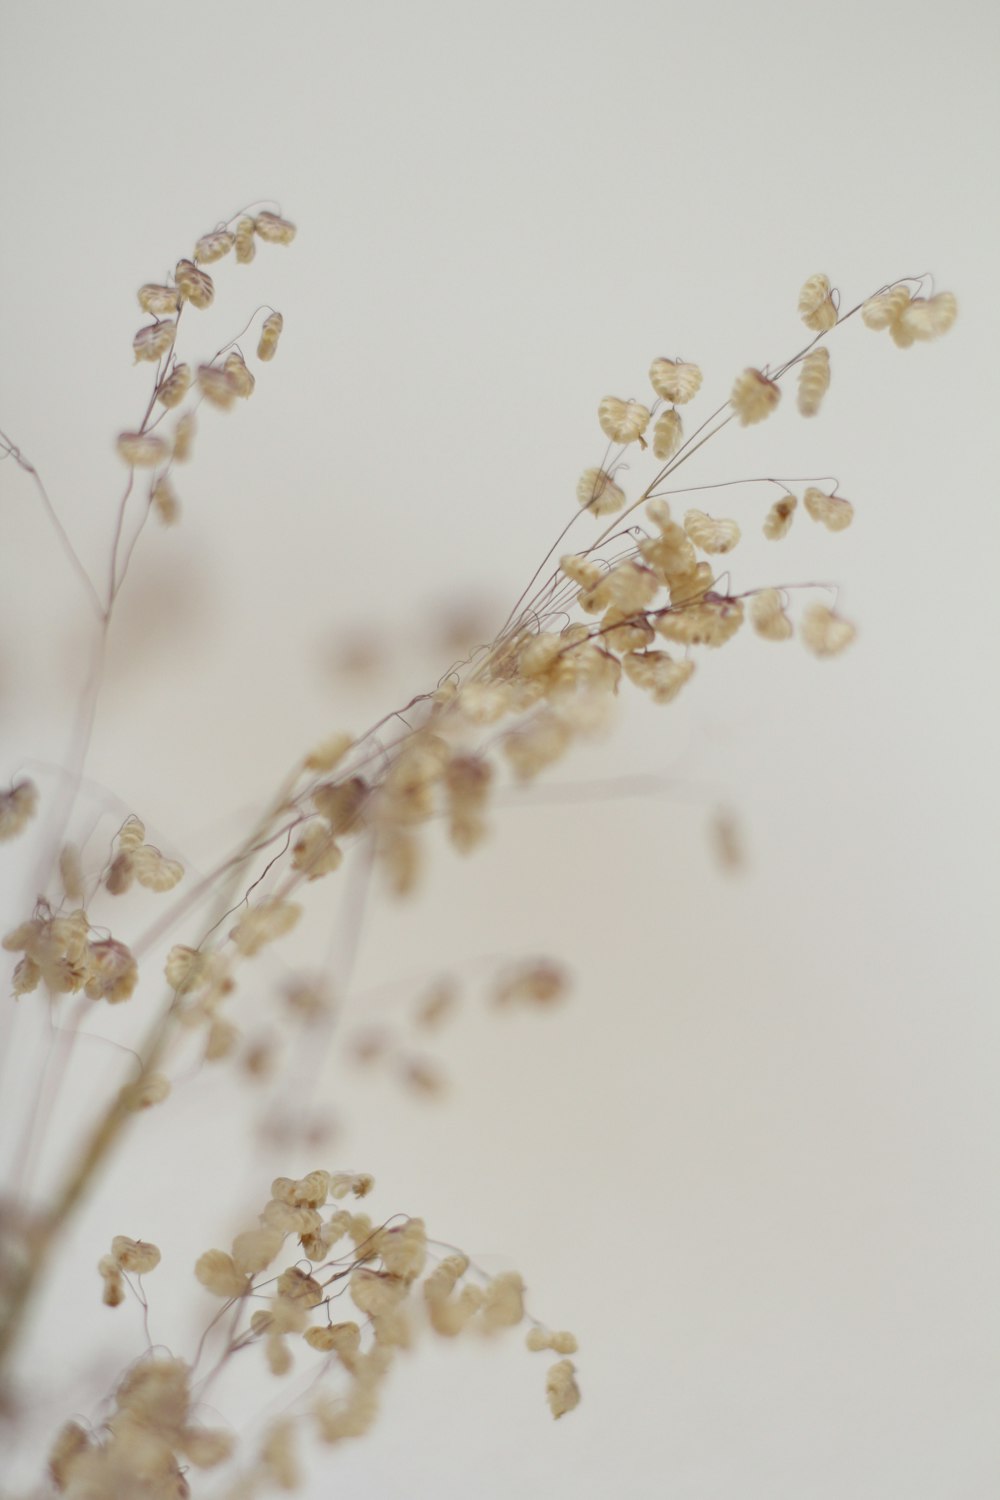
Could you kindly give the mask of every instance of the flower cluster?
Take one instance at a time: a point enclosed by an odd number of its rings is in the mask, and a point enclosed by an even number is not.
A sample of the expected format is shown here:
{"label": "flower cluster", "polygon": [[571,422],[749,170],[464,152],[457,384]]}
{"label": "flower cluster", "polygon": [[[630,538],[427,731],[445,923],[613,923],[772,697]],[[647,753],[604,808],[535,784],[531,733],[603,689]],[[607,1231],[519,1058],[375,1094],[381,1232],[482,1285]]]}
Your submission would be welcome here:
{"label": "flower cluster", "polygon": [[[134,1076],[112,1096],[50,1205],[23,1214],[25,1251],[0,1313],[1,1353],[68,1218],[132,1115],[165,1101],[182,1039],[202,1035],[201,1060],[214,1064],[237,1056],[242,1033],[228,1011],[243,969],[298,926],[310,886],[338,872],[359,845],[397,897],[418,887],[433,825],[466,857],[487,838],[492,810],[604,726],[624,683],[666,706],[685,690],[700,665],[749,626],[766,643],[798,638],[818,658],[836,657],[854,640],[855,627],[824,599],[793,605],[799,585],[736,587],[731,569],[748,522],[676,499],[714,486],[672,483],[676,471],[729,424],[758,425],[779,410],[785,378],[795,371],[797,412],[816,419],[832,385],[828,335],[855,314],[904,348],[947,332],[956,317],[955,297],[910,281],[888,286],[846,313],[827,276],[817,273],[801,287],[797,312],[813,339],[783,365],[746,366],[728,385],[729,396],[699,420],[690,416],[703,392],[702,370],[687,358],[656,356],[648,369],[651,396],[604,396],[596,410],[605,450],[576,482],[577,510],[497,633],[433,686],[359,736],[338,731],[305,755],[236,854],[219,866],[198,891],[225,898],[197,941],[173,943],[165,960],[166,995],[153,1018]],[[545,1376],[549,1409],[557,1419],[577,1407],[576,1338],[530,1319],[519,1274],[484,1275],[460,1252],[439,1253],[418,1217],[376,1222],[358,1207],[374,1186],[368,1174],[317,1169],[300,1178],[276,1178],[255,1225],[197,1259],[195,1278],[218,1305],[191,1362],[152,1350],[128,1369],[99,1428],[67,1422],[50,1452],[49,1478],[71,1500],[187,1495],[189,1470],[225,1465],[237,1452],[233,1434],[197,1421],[206,1388],[240,1350],[256,1346],[274,1378],[304,1366],[322,1376],[305,1417],[280,1416],[265,1428],[231,1494],[297,1485],[303,1435],[331,1444],[366,1432],[376,1417],[382,1381],[425,1326],[446,1338],[477,1331],[486,1337],[529,1320],[528,1348],[558,1355]],[[104,633],[146,515],[170,525],[180,515],[172,469],[190,458],[199,406],[229,410],[255,391],[256,378],[235,339],[204,361],[177,360],[181,319],[214,303],[213,265],[227,257],[248,265],[260,244],[289,244],[296,227],[274,212],[242,213],[204,234],[167,280],[140,287],[138,305],[151,320],[133,336],[134,360],[153,369],[152,394],[141,422],[116,440],[130,473],[118,515],[108,596],[102,599],[74,554]],[[98,922],[102,904],[136,889],[169,894],[183,878],[183,866],[147,840],[143,822],[130,815],[96,859],[93,830],[79,848],[60,837],[47,892],[2,944],[20,956],[12,981],[16,997],[43,989],[55,1010],[65,994],[116,1005],[137,993],[142,943],[129,947]],[[822,540],[851,526],[855,507],[824,474],[795,492],[784,480],[768,479],[770,507],[753,521],[771,542],[787,536],[801,505]],[[489,989],[497,1009],[550,1008],[567,992],[567,973],[550,959],[535,958],[502,968]],[[145,1294],[140,1280],[161,1261],[156,1245],[119,1234],[97,1264],[108,1308]],[[369,1035],[368,1054],[392,1057],[413,1089],[435,1094],[443,1076],[427,1057]],[[336,1010],[321,981],[286,983],[282,998],[302,1025],[325,1025]],[[37,789],[23,777],[0,793],[0,842],[20,835],[37,809]],[[457,985],[447,978],[420,995],[414,1025],[433,1033],[457,1008]],[[268,309],[257,334],[256,360],[272,360],[284,326],[281,314]],[[118,554],[137,474],[148,476],[145,511],[127,547]],[[605,525],[594,540],[572,547],[563,538],[586,513]],[[261,1041],[245,1048],[242,1064],[253,1077],[268,1071],[271,1050]],[[625,489],[642,455],[652,455],[656,470],[630,499]],[[728,865],[740,863],[733,829],[721,822],[717,834]],[[33,468],[4,440],[23,469]]]}
{"label": "flower cluster", "polygon": [[[308,1435],[327,1445],[364,1434],[377,1416],[380,1390],[400,1349],[409,1349],[424,1326],[449,1339],[465,1331],[491,1336],[525,1321],[524,1282],[516,1272],[485,1276],[460,1252],[447,1253],[427,1269],[433,1254],[422,1219],[403,1217],[376,1225],[366,1213],[340,1206],[345,1198],[365,1199],[375,1185],[370,1174],[313,1170],[300,1179],[277,1177],[255,1227],[236,1235],[228,1251],[208,1249],[195,1264],[195,1278],[220,1304],[194,1361],[153,1354],[130,1367],[114,1393],[112,1414],[97,1431],[73,1420],[61,1428],[49,1456],[49,1477],[67,1500],[92,1500],[102,1494],[170,1499],[188,1491],[183,1475],[188,1464],[203,1470],[224,1464],[235,1452],[235,1437],[227,1430],[198,1424],[196,1398],[240,1350],[259,1346],[271,1376],[285,1377],[298,1362],[313,1363],[320,1378],[307,1413],[298,1419],[284,1418],[266,1429],[244,1481],[252,1491],[263,1483],[291,1489],[301,1476],[296,1449]],[[153,1272],[161,1261],[157,1246],[120,1234],[98,1264],[107,1307],[124,1303],[128,1279]],[[564,1358],[549,1367],[545,1390],[552,1415],[559,1418],[581,1400],[571,1362]],[[566,1332],[552,1333],[532,1319],[527,1348],[565,1355],[577,1352],[576,1338]],[[209,1376],[195,1382],[220,1314],[228,1317]],[[346,1294],[354,1315],[345,1318],[337,1308]]]}

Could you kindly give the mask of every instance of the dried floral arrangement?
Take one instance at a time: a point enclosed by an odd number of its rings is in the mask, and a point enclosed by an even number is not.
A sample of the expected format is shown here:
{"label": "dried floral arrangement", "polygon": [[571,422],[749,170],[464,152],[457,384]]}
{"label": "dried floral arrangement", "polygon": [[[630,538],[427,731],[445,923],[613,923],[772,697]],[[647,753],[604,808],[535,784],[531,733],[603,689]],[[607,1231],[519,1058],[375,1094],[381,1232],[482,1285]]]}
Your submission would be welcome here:
{"label": "dried floral arrangement", "polygon": [[[201,880],[186,880],[183,862],[150,843],[139,815],[125,817],[110,836],[75,834],[88,730],[97,708],[108,630],[148,518],[168,527],[180,521],[175,471],[191,458],[197,423],[252,397],[256,381],[241,341],[252,327],[257,362],[270,363],[280,346],[281,312],[258,309],[241,334],[200,364],[180,361],[177,342],[216,293],[209,266],[228,258],[248,266],[260,246],[291,244],[296,227],[275,211],[246,211],[202,237],[164,283],[142,285],[137,301],[150,320],[133,337],[134,360],[153,372],[142,419],[116,441],[127,475],[112,537],[110,578],[101,589],[80,561],[33,463],[2,433],[3,452],[31,479],[94,615],[95,665],[78,706],[82,745],[68,795],[53,796],[35,907],[4,922],[3,948],[16,959],[7,1002],[47,1007],[53,1030],[46,1070],[73,1066],[73,1043],[95,1011],[127,1003],[144,1011],[144,1040],[125,1060],[119,1085],[66,1146],[60,1183],[39,1198],[29,1178],[4,1187],[0,1266],[0,1354],[4,1420],[16,1427],[22,1402],[16,1363],[24,1329],[71,1219],[129,1132],[142,1132],[148,1112],[167,1108],[180,1065],[253,1067],[237,1018],[245,966],[296,928],[308,889],[354,858],[372,862],[395,897],[412,897],[421,882],[423,830],[442,819],[456,853],[470,856],[488,834],[491,805],[501,789],[532,781],[604,725],[624,682],[666,706],[689,684],[699,661],[730,642],[745,623],[770,643],[797,637],[817,658],[836,656],[852,643],[856,629],[814,585],[767,584],[734,593],[718,565],[741,541],[736,519],[674,504],[677,496],[726,486],[674,484],[674,473],[728,424],[765,421],[793,380],[799,413],[814,418],[832,379],[827,337],[855,315],[903,348],[944,334],[956,317],[955,297],[916,277],[887,285],[846,312],[825,274],[808,278],[797,303],[810,340],[782,364],[746,368],[710,413],[691,420],[703,381],[698,365],[682,358],[654,357],[647,400],[605,396],[596,413],[607,446],[576,486],[577,507],[494,637],[405,705],[407,721],[389,713],[361,735],[337,732],[307,751],[242,841]],[[419,1217],[373,1218],[358,1205],[374,1188],[368,1173],[321,1168],[270,1183],[257,1218],[224,1249],[207,1247],[193,1267],[163,1266],[157,1245],[112,1231],[87,1293],[113,1310],[131,1297],[148,1314],[148,1276],[194,1277],[217,1304],[193,1348],[166,1350],[147,1341],[87,1421],[74,1415],[55,1431],[36,1493],[86,1500],[214,1494],[244,1497],[299,1486],[312,1449],[366,1433],[396,1354],[427,1330],[448,1338],[527,1325],[527,1348],[550,1353],[544,1388],[556,1419],[579,1405],[573,1334],[551,1330],[527,1313],[521,1276],[484,1274],[461,1252],[433,1241]],[[237,1353],[255,1346],[272,1379],[310,1362],[308,1393],[241,1445],[231,1429],[205,1422],[207,1392]],[[539,959],[500,974],[494,994],[501,1003],[547,1006],[566,988],[560,965]],[[336,1010],[321,978],[288,987],[289,1024],[314,1026],[323,1047],[330,1045]],[[41,798],[35,781],[17,771],[0,795],[0,842],[27,836]],[[840,532],[852,523],[852,502],[821,481],[803,482],[802,509],[820,531]],[[126,942],[116,923],[116,899],[137,888],[171,908]],[[800,496],[784,480],[766,479],[774,498],[756,523],[778,543],[794,524]],[[52,1078],[40,1077],[18,1150],[29,1161]],[[422,1000],[424,1024],[441,1025],[455,1002],[448,985],[437,985]],[[638,452],[651,458],[649,481],[629,498],[622,483],[624,457]],[[599,522],[598,536],[568,545],[585,512]],[[432,1090],[435,1077],[411,1062],[411,1083]],[[183,923],[186,937],[158,956],[158,945]]]}

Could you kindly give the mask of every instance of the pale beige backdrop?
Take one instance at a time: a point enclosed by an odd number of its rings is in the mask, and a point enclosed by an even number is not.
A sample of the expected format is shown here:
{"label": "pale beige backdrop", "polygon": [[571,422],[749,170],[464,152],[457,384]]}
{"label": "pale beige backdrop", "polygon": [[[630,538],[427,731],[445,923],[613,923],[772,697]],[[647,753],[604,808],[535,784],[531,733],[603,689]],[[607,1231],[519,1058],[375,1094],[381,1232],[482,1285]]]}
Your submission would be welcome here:
{"label": "pale beige backdrop", "polygon": [[[341,1134],[328,1148],[264,1145],[253,1131],[257,1096],[201,1074],[180,1086],[76,1229],[34,1348],[35,1375],[59,1366],[68,1411],[140,1346],[136,1309],[101,1309],[94,1262],[113,1232],[156,1240],[165,1260],[150,1282],[153,1339],[189,1351],[191,1262],[265,1197],[271,1176],[326,1163],[374,1171],[380,1210],[416,1212],[491,1268],[520,1267],[539,1317],[578,1332],[582,1407],[554,1426],[543,1405],[544,1358],[522,1348],[431,1348],[402,1361],[373,1436],[332,1456],[310,1494],[719,1500],[985,1500],[1000,1484],[998,1310],[996,561],[999,538],[989,435],[996,418],[996,22],[980,4],[582,3],[66,3],[6,1],[3,18],[0,423],[38,466],[89,568],[103,570],[122,472],[111,442],[141,414],[149,376],[130,365],[136,290],[242,205],[269,198],[300,226],[291,249],[262,247],[252,268],[223,263],[193,356],[217,348],[264,301],[284,312],[284,341],[246,409],[203,418],[176,531],[143,534],[122,606],[89,766],[100,829],[134,809],[169,848],[204,864],[303,749],[332,728],[363,726],[447,668],[441,613],[479,601],[497,623],[568,516],[578,471],[602,453],[595,405],[608,392],[642,395],[653,355],[697,358],[719,400],[743,365],[785,358],[804,342],[794,303],[804,277],[825,270],[852,304],[889,279],[930,270],[958,295],[962,314],[947,341],[902,352],[855,321],[835,335],[828,406],[813,424],[785,406],[758,430],[728,430],[689,470],[691,484],[760,474],[837,474],[858,515],[849,533],[831,537],[801,516],[780,548],[759,537],[767,490],[731,489],[713,507],[745,524],[735,584],[833,580],[860,637],[836,663],[747,637],[708,659],[676,705],[654,713],[629,698],[610,740],[560,767],[527,805],[503,811],[491,844],[468,865],[439,847],[421,901],[401,911],[374,897],[361,935],[344,1029],[405,1008],[421,981],[451,967],[467,978],[467,1012],[439,1049],[452,1086],[440,1103],[329,1068],[309,1102],[335,1110]],[[49,797],[67,760],[72,683],[84,660],[82,601],[23,474],[0,464],[0,779],[29,768]],[[482,990],[492,956],[548,952],[574,969],[573,998],[558,1015],[488,1016]],[[6,1141],[42,1033],[29,1000],[5,1027]],[[321,885],[307,942],[345,976],[353,923]],[[92,1042],[49,1136],[71,1133],[117,1053]],[[716,867],[708,829],[720,803],[737,810],[748,852],[741,879]],[[335,647],[375,638],[384,664],[363,698]],[[12,845],[0,865],[13,923],[32,893],[29,866]],[[220,1415],[238,1424],[280,1394],[257,1368],[255,1390]],[[108,1037],[131,1037],[125,1007],[103,1021]]]}

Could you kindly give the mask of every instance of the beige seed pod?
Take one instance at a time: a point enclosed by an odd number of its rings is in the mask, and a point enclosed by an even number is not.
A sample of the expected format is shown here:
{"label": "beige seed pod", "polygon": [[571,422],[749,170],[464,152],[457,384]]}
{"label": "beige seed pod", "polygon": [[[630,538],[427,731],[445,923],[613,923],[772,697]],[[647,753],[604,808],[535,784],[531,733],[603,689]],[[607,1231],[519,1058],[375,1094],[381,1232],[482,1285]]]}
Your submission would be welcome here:
{"label": "beige seed pod", "polygon": [[141,310],[155,317],[163,317],[177,312],[180,304],[179,292],[177,288],[158,284],[145,284],[138,290],[138,300]]}
{"label": "beige seed pod", "polygon": [[331,771],[343,758],[355,743],[355,737],[349,733],[344,731],[333,734],[316,746],[305,758],[303,763],[306,770],[323,773]]}
{"label": "beige seed pod", "polygon": [[280,312],[272,312],[264,320],[258,345],[257,355],[259,359],[266,362],[273,359],[283,327],[283,318]]}
{"label": "beige seed pod", "polygon": [[176,333],[176,324],[170,319],[142,327],[133,338],[134,359],[136,363],[144,361],[155,362],[161,358],[172,348]]}
{"label": "beige seed pod", "polygon": [[805,492],[803,499],[806,511],[814,521],[821,523],[831,531],[838,532],[847,528],[853,520],[854,510],[852,503],[844,497],[828,494],[815,487],[808,487]]}
{"label": "beige seed pod", "polygon": [[34,815],[37,807],[38,794],[36,785],[26,777],[13,783],[8,791],[0,792],[0,843],[17,837]]}
{"label": "beige seed pod", "polygon": [[267,944],[283,936],[293,928],[301,916],[302,908],[296,904],[274,897],[264,899],[255,907],[249,910],[231,930],[229,935],[240,952],[244,957],[251,957]]}
{"label": "beige seed pod", "polygon": [[171,891],[182,878],[185,870],[179,862],[165,858],[160,851],[149,845],[144,844],[134,851],[132,858],[135,877],[142,886],[155,892]]}
{"label": "beige seed pod", "polygon": [[62,1492],[69,1482],[75,1462],[81,1455],[90,1451],[93,1446],[93,1438],[80,1423],[71,1420],[66,1422],[60,1430],[48,1455],[48,1471],[56,1489]]}
{"label": "beige seed pod", "polygon": [[116,447],[120,456],[131,468],[154,467],[165,460],[168,455],[167,445],[162,438],[152,433],[122,433],[118,435]]}
{"label": "beige seed pod", "polygon": [[779,387],[755,368],[747,368],[737,379],[731,392],[730,401],[742,425],[754,424],[766,418],[778,404],[781,393]]}
{"label": "beige seed pod", "polygon": [[622,660],[627,677],[638,686],[649,693],[655,703],[666,704],[673,700],[693,674],[696,666],[692,660],[675,661],[664,651],[646,651],[641,653],[628,653]]}
{"label": "beige seed pod", "polygon": [[155,1269],[160,1262],[161,1254],[157,1246],[149,1242],[135,1240],[123,1235],[117,1235],[112,1242],[112,1255],[115,1261],[122,1270],[140,1275],[148,1273]]}
{"label": "beige seed pod", "polygon": [[834,326],[837,320],[837,311],[834,303],[828,278],[822,274],[816,274],[808,279],[800,289],[798,305],[799,314],[806,326],[814,331],[825,332]]}
{"label": "beige seed pod", "polygon": [[608,396],[599,403],[598,414],[600,426],[607,437],[617,443],[627,444],[639,439],[644,433],[651,418],[648,408],[633,400],[624,401],[616,397]]}
{"label": "beige seed pod", "polygon": [[59,874],[64,893],[69,900],[77,904],[82,903],[84,891],[83,869],[79,850],[76,845],[67,843],[61,848],[59,856]]}
{"label": "beige seed pod", "polygon": [[92,1000],[104,1000],[110,1004],[120,1003],[130,998],[138,982],[138,966],[129,949],[122,943],[110,938],[89,945],[89,963],[85,994]]}
{"label": "beige seed pod", "polygon": [[227,230],[217,230],[209,233],[199,238],[196,244],[194,254],[194,260],[199,263],[206,264],[214,262],[222,258],[231,251],[235,243],[235,235]]}
{"label": "beige seed pod", "polygon": [[190,260],[182,259],[176,264],[174,276],[183,300],[200,310],[209,307],[214,299],[214,285],[209,274],[201,269]]}
{"label": "beige seed pod", "polygon": [[830,383],[830,360],[828,350],[824,347],[817,347],[809,352],[802,361],[799,370],[797,403],[799,411],[803,416],[813,416],[818,412],[821,402]]}
{"label": "beige seed pod", "polygon": [[744,607],[741,599],[704,594],[696,603],[686,604],[657,618],[655,627],[658,633],[682,645],[706,645],[713,648],[719,648],[728,642],[741,627],[744,617]]}
{"label": "beige seed pod", "polygon": [[371,1192],[374,1186],[374,1179],[372,1175],[367,1173],[335,1173],[330,1176],[329,1196],[335,1200],[339,1200],[351,1194],[357,1198],[365,1197]]}
{"label": "beige seed pod", "polygon": [[230,374],[222,368],[214,365],[199,365],[197,372],[197,383],[204,397],[213,405],[222,410],[230,409],[239,393],[235,382]]}
{"label": "beige seed pod", "polygon": [[153,1107],[166,1099],[170,1092],[170,1082],[163,1074],[149,1073],[141,1076],[135,1083],[128,1085],[120,1091],[120,1098],[124,1107],[130,1111],[135,1112]]}
{"label": "beige seed pod", "polygon": [[131,888],[134,878],[133,857],[130,851],[120,851],[113,859],[104,882],[105,886],[109,893],[116,895],[124,894]]}
{"label": "beige seed pod", "polygon": [[144,823],[136,815],[130,815],[124,822],[117,835],[117,841],[120,849],[131,851],[138,849],[145,841],[146,831]]}
{"label": "beige seed pod", "polygon": [[754,597],[750,605],[750,615],[752,626],[762,638],[772,641],[784,641],[792,635],[792,624],[784,610],[781,596],[778,590],[771,588],[760,590]]}
{"label": "beige seed pod", "polygon": [[246,264],[252,261],[256,252],[256,244],[254,234],[255,226],[253,217],[245,216],[238,221],[234,235],[235,255],[238,263]]}
{"label": "beige seed pod", "polygon": [[237,1235],[233,1240],[232,1251],[233,1264],[240,1274],[251,1275],[266,1269],[270,1266],[282,1248],[284,1237],[280,1231],[268,1226],[250,1230]]}
{"label": "beige seed pod", "polygon": [[739,525],[733,520],[717,519],[696,509],[686,511],[684,522],[684,529],[691,541],[702,551],[709,554],[723,554],[732,550],[740,539],[741,533]]}
{"label": "beige seed pod", "polygon": [[904,310],[911,300],[911,294],[907,287],[898,285],[867,300],[863,305],[861,311],[862,319],[869,328],[879,331],[889,328],[899,320]]}
{"label": "beige seed pod", "polygon": [[400,1278],[407,1283],[414,1281],[424,1269],[427,1253],[427,1240],[425,1222],[418,1218],[409,1218],[404,1225],[384,1230],[378,1238],[378,1248],[384,1269],[392,1275]]}
{"label": "beige seed pod", "polygon": [[502,1005],[524,1004],[544,1007],[564,999],[569,990],[569,977],[565,969],[550,959],[533,959],[506,972],[500,976],[494,988],[492,997],[495,1003]]}
{"label": "beige seed pod", "polygon": [[337,1338],[333,1326],[310,1326],[303,1335],[306,1342],[314,1349],[324,1352],[331,1352],[336,1348]]}
{"label": "beige seed pod", "polygon": [[294,240],[297,230],[294,224],[277,215],[267,211],[263,211],[257,215],[254,224],[256,232],[261,239],[269,243],[289,244]]}
{"label": "beige seed pod", "polygon": [[597,516],[615,513],[624,506],[626,497],[623,489],[619,487],[605,470],[597,467],[592,467],[585,470],[577,483],[576,496],[580,505]]}
{"label": "beige seed pod", "polygon": [[656,497],[648,502],[646,509],[646,514],[656,527],[662,532],[666,531],[672,524],[671,512],[669,503],[664,497]]}
{"label": "beige seed pod", "polygon": [[798,501],[794,495],[786,494],[773,503],[763,524],[763,531],[766,538],[770,540],[782,539],[789,532]]}
{"label": "beige seed pod", "polygon": [[224,369],[234,382],[238,396],[247,399],[253,392],[255,385],[255,379],[247,367],[242,355],[235,351],[231,351],[226,357],[224,364]]}
{"label": "beige seed pod", "polygon": [[492,1278],[486,1286],[482,1310],[482,1324],[485,1330],[494,1331],[506,1327],[514,1326],[524,1318],[524,1279],[516,1272],[503,1272]]}
{"label": "beige seed pod", "polygon": [[604,569],[599,562],[594,562],[577,552],[566,552],[559,560],[559,569],[574,583],[581,588],[590,589],[596,587],[604,575]]}
{"label": "beige seed pod", "polygon": [[680,446],[683,438],[682,419],[675,409],[668,409],[659,416],[654,426],[652,445],[655,457],[662,461],[669,460]]}
{"label": "beige seed pod", "polygon": [[219,1017],[214,1017],[209,1026],[203,1054],[205,1062],[219,1061],[233,1055],[241,1039],[241,1032],[234,1024]]}
{"label": "beige seed pod", "polygon": [[166,527],[176,524],[180,516],[180,503],[168,478],[164,475],[157,479],[151,490],[150,497],[150,504],[161,524]]}
{"label": "beige seed pod", "polygon": [[851,644],[856,634],[854,626],[825,605],[813,604],[806,609],[800,635],[804,643],[813,654],[823,658],[839,654]]}
{"label": "beige seed pod", "polygon": [[649,372],[650,381],[659,396],[677,405],[687,403],[696,395],[702,384],[702,372],[696,364],[664,358],[657,358],[652,362]]}
{"label": "beige seed pod", "polygon": [[186,364],[177,364],[171,373],[158,387],[156,393],[156,398],[166,409],[171,409],[180,404],[190,387],[192,377],[190,367]]}
{"label": "beige seed pod", "polygon": [[265,1358],[271,1373],[276,1376],[284,1375],[291,1369],[293,1362],[293,1357],[285,1339],[279,1333],[273,1333],[267,1337],[265,1345]]}
{"label": "beige seed pod", "polygon": [[171,455],[174,462],[183,463],[190,460],[194,436],[196,429],[196,421],[194,412],[189,410],[181,415],[174,430]]}
{"label": "beige seed pod", "polygon": [[349,1293],[356,1306],[369,1316],[376,1316],[392,1310],[405,1294],[405,1283],[398,1278],[360,1267],[350,1276]]}
{"label": "beige seed pod", "polygon": [[313,822],[292,845],[292,868],[306,874],[308,881],[316,880],[338,869],[343,862],[343,851],[334,839],[327,825],[322,822]]}
{"label": "beige seed pod", "polygon": [[553,1365],[548,1371],[546,1381],[546,1391],[548,1403],[553,1416],[557,1419],[571,1411],[579,1404],[581,1398],[579,1388],[575,1379],[575,1367],[571,1360],[565,1359]]}
{"label": "beige seed pod", "polygon": [[227,1253],[217,1249],[212,1249],[200,1256],[195,1266],[195,1276],[202,1286],[214,1295],[227,1299],[241,1297],[249,1290],[250,1278],[240,1274],[232,1257]]}
{"label": "beige seed pod", "polygon": [[105,1305],[112,1307],[119,1306],[124,1301],[125,1295],[123,1280],[120,1268],[111,1255],[105,1255],[99,1260],[97,1268],[104,1282],[104,1288],[102,1300]]}
{"label": "beige seed pod", "polygon": [[943,292],[928,298],[916,297],[903,308],[898,320],[900,330],[911,340],[926,341],[942,335],[951,328],[957,315],[957,303],[953,293]]}

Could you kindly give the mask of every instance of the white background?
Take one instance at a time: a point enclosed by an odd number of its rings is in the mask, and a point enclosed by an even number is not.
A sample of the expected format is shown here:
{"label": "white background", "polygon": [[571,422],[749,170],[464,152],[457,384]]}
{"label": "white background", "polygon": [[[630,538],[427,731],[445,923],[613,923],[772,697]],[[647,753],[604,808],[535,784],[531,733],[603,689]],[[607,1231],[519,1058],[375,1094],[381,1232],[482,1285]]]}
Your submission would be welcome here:
{"label": "white background", "polygon": [[[805,424],[788,401],[761,429],[727,432],[691,466],[690,484],[755,475],[837,475],[858,510],[852,530],[830,537],[802,516],[780,548],[759,538],[768,488],[733,489],[707,508],[738,517],[748,538],[732,560],[736,586],[831,579],[860,637],[837,663],[747,637],[703,662],[678,704],[655,712],[628,698],[613,738],[548,779],[591,791],[501,812],[492,843],[468,865],[440,849],[427,888],[413,907],[369,906],[345,1028],[370,1019],[366,990],[398,977],[489,973],[481,955],[547,952],[572,964],[575,994],[558,1016],[485,1017],[480,983],[441,1054],[453,1086],[441,1104],[411,1098],[394,1082],[323,1077],[341,1132],[323,1161],[374,1171],[380,1212],[409,1211],[489,1265],[523,1270],[537,1316],[578,1333],[584,1405],[554,1427],[543,1405],[544,1358],[519,1348],[421,1348],[397,1370],[376,1432],[317,1471],[315,1495],[676,1497],[680,1500],[981,1500],[998,1485],[996,846],[996,513],[989,434],[996,414],[996,24],[979,4],[862,6],[495,3],[7,3],[2,51],[1,424],[39,468],[88,567],[102,574],[122,475],[112,438],[142,414],[149,373],[130,364],[137,284],[164,276],[198,236],[248,203],[271,197],[300,227],[295,245],[216,267],[216,303],[181,353],[201,358],[234,334],[262,301],[283,310],[284,340],[246,409],[203,417],[177,531],[144,533],[115,628],[109,679],[88,767],[105,832],[134,809],[170,848],[202,861],[322,733],[363,724],[435,680],[451,657],[435,640],[442,605],[480,599],[500,619],[570,512],[578,470],[600,458],[597,400],[642,392],[653,355],[698,359],[710,398],[725,399],[735,372],[800,348],[795,295],[807,274],[826,270],[851,305],[888,280],[929,270],[958,296],[962,315],[945,342],[903,352],[853,319],[832,341],[833,383],[822,417]],[[265,1198],[271,1175],[317,1166],[315,1150],[261,1146],[237,1089],[200,1077],[154,1117],[75,1231],[32,1358],[51,1372],[51,1341],[112,1373],[142,1343],[134,1308],[100,1309],[93,1262],[113,1233],[143,1234],[165,1250],[150,1287],[156,1338],[185,1353],[169,1310],[189,1297],[191,1261]],[[0,465],[0,775],[67,760],[73,685],[86,661],[84,604],[23,474]],[[334,664],[334,641],[376,633],[389,660],[364,703]],[[720,801],[737,809],[749,852],[745,875],[728,879],[715,865],[707,829]],[[18,920],[33,891],[11,845],[0,868]],[[322,912],[316,922],[344,968],[350,918]],[[654,776],[649,795],[608,797],[594,781]],[[89,1099],[81,1076],[52,1126],[57,1141]],[[35,1057],[38,1017],[23,1002],[13,1046]],[[103,1034],[129,1035],[116,1011]]]}

